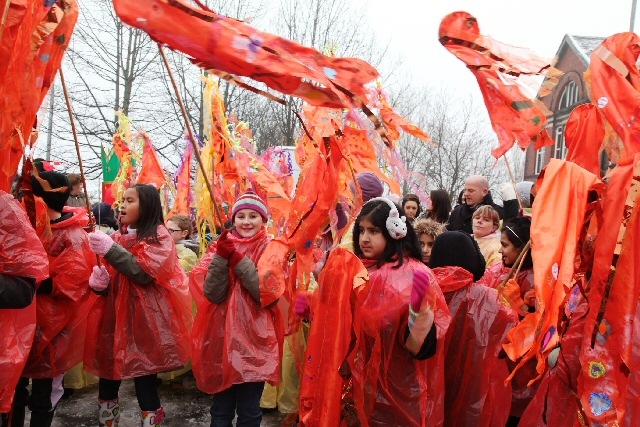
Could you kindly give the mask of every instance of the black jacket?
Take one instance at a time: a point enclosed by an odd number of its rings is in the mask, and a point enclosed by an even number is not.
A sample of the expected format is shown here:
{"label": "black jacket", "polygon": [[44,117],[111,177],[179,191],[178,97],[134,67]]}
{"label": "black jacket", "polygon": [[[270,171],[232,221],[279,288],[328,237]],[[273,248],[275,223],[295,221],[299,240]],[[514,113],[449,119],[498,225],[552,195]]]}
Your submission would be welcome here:
{"label": "black jacket", "polygon": [[447,227],[447,230],[452,231],[462,231],[472,235],[472,216],[476,209],[484,205],[489,205],[497,211],[501,219],[505,221],[518,216],[519,212],[519,207],[517,199],[509,200],[504,201],[504,208],[494,203],[490,191],[479,204],[473,207],[468,206],[464,203],[456,206],[451,213]]}

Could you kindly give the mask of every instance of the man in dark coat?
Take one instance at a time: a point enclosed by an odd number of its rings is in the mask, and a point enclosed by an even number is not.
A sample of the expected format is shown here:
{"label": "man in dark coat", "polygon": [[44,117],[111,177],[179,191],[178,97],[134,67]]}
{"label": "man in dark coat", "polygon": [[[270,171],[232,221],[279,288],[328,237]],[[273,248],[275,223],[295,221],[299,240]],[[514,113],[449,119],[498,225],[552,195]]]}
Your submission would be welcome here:
{"label": "man in dark coat", "polygon": [[469,234],[472,234],[472,216],[476,209],[484,205],[488,205],[494,208],[498,213],[502,220],[507,220],[518,216],[519,212],[519,207],[514,188],[510,183],[505,183],[500,186],[500,194],[503,201],[504,207],[495,204],[489,190],[489,184],[486,178],[480,175],[472,175],[465,182],[462,204],[455,207],[451,213],[447,227],[448,231],[463,231]]}

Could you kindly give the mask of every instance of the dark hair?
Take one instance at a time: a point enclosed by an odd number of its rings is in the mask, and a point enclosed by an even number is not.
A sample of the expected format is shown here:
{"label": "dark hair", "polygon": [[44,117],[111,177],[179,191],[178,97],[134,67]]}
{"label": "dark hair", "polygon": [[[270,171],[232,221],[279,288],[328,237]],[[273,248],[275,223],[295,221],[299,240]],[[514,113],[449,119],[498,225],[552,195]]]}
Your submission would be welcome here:
{"label": "dark hair", "polygon": [[473,281],[477,281],[481,279],[485,272],[486,266],[486,262],[475,239],[466,233],[458,231],[446,231],[435,238],[431,256],[428,265],[430,268],[451,267],[460,267],[474,275]]}
{"label": "dark hair", "polygon": [[430,191],[430,197],[432,204],[432,211],[429,217],[440,223],[447,223],[448,221],[452,206],[450,200],[449,195],[446,190],[440,189]]}
{"label": "dark hair", "polygon": [[416,203],[418,208],[416,214],[416,218],[421,212],[421,206],[420,201],[417,195],[409,193],[404,196],[402,200],[402,208],[404,209],[405,204],[409,201],[417,202]]}
{"label": "dark hair", "polygon": [[139,219],[137,224],[138,241],[146,239],[148,243],[159,243],[157,227],[164,224],[164,220],[160,196],[158,190],[154,186],[146,184],[135,184],[129,188],[135,189],[138,195],[139,203]]}
{"label": "dark hair", "polygon": [[[518,217],[508,220],[502,227],[501,232],[505,234],[508,240],[517,248],[523,248],[530,239],[531,218],[526,217]],[[531,250],[529,250],[523,262],[522,267],[524,269],[528,269],[533,268],[532,256],[531,255]]]}
{"label": "dark hair", "polygon": [[[392,208],[388,204],[380,200],[375,201],[367,202],[363,207],[354,224],[353,233],[354,252],[358,257],[363,258],[363,253],[359,245],[360,227],[360,223],[363,219],[367,219],[376,227],[380,228],[387,243],[384,251],[378,261],[378,267],[382,266],[384,263],[397,261],[395,268],[399,268],[403,263],[406,255],[417,260],[422,260],[422,254],[417,236],[411,224],[407,221],[407,235],[400,239],[396,240],[391,237],[386,227],[386,221]],[[404,216],[404,211],[400,208],[396,206],[401,216]]]}

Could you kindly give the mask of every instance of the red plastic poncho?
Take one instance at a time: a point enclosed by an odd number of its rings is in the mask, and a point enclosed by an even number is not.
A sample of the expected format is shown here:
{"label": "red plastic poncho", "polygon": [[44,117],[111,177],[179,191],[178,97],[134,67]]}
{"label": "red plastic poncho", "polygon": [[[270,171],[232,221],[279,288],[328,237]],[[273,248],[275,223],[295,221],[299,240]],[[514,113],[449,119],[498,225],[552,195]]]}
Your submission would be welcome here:
{"label": "red plastic poncho", "polygon": [[[444,297],[431,270],[419,261],[406,258],[402,266],[393,269],[394,263],[385,263],[380,269],[369,261],[365,265],[369,265],[370,281],[359,289],[354,317],[354,328],[357,340],[355,351],[355,360],[351,360],[354,399],[360,420],[365,425],[424,426],[443,426],[444,392],[444,338],[451,319]],[[405,333],[408,326],[409,305],[414,273],[418,270],[424,270],[432,280],[426,297],[435,300],[435,322],[438,341],[436,355],[426,360],[418,360],[404,347]]]}
{"label": "red plastic poncho", "polygon": [[[193,372],[199,389],[210,394],[221,392],[235,384],[266,381],[275,386],[280,382],[280,347],[282,340],[282,323],[277,306],[270,308],[261,308],[243,287],[239,278],[230,269],[229,274],[229,288],[226,300],[219,305],[197,298],[198,308],[192,332],[192,352]],[[253,237],[246,239],[238,238],[232,235],[227,236],[234,242],[237,251],[246,255],[256,266],[270,240],[264,229]],[[190,286],[197,289],[193,293],[201,294],[208,267],[215,253],[209,251],[202,260],[190,273]]]}
{"label": "red plastic poncho", "polygon": [[98,298],[89,317],[84,358],[85,369],[102,378],[120,380],[179,369],[189,360],[189,329],[191,325],[191,299],[185,274],[179,264],[174,243],[165,226],[158,226],[157,232],[159,243],[150,243],[145,240],[137,241],[137,235],[122,235],[119,231],[112,235],[113,240],[133,254],[140,267],[155,280],[145,285],[136,284],[105,262],[111,278],[108,294]]}
{"label": "red plastic poncho", "polygon": [[[49,276],[48,258],[44,249],[34,230],[31,226],[25,212],[17,201],[10,195],[0,190],[0,273],[32,278],[39,282]],[[15,387],[22,371],[31,347],[36,326],[36,309],[34,303],[23,309],[0,309],[0,323],[2,330],[0,337],[0,413],[8,413],[11,409]]]}
{"label": "red plastic poncho", "polygon": [[[523,412],[535,394],[539,383],[528,386],[529,382],[538,376],[535,361],[530,361],[517,371],[511,381],[512,391],[512,398],[511,415],[520,416]],[[485,271],[485,275],[477,283],[495,289],[501,284],[511,269],[500,263],[495,263]],[[519,272],[515,279],[520,286],[521,292],[521,297],[524,298],[525,294],[534,288],[534,282],[533,269],[526,269]],[[517,363],[507,359],[507,363],[511,372],[517,365]]]}
{"label": "red plastic poncho", "polygon": [[511,386],[505,386],[504,382],[508,376],[505,359],[497,359],[506,335],[518,322],[518,315],[499,301],[497,291],[478,284],[473,283],[473,274],[459,267],[446,267],[433,270],[451,312],[452,321],[445,338],[445,426],[504,426],[509,416],[511,396]]}
{"label": "red plastic poncho", "polygon": [[29,378],[52,378],[62,374],[81,362],[83,358],[84,341],[86,333],[86,319],[95,298],[89,287],[88,283],[96,258],[89,246],[87,235],[84,229],[88,222],[86,214],[69,210],[65,207],[62,214],[71,213],[71,218],[51,224],[51,235],[46,238],[43,243],[49,259],[49,272],[53,283],[51,295],[39,294],[36,299],[37,317],[37,327],[32,349],[22,375]]}

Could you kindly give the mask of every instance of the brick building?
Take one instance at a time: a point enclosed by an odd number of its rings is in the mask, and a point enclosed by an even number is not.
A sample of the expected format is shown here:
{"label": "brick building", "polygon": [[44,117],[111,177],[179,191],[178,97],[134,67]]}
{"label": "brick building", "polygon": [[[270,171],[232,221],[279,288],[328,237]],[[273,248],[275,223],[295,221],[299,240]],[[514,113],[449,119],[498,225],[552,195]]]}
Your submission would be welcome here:
{"label": "brick building", "polygon": [[554,90],[546,96],[539,98],[553,114],[548,119],[547,130],[556,143],[552,146],[547,146],[536,152],[532,144],[526,151],[524,173],[525,180],[534,181],[544,166],[553,158],[565,158],[567,153],[564,134],[565,126],[571,112],[576,106],[590,101],[586,89],[583,74],[589,67],[591,53],[605,39],[600,37],[591,37],[575,36],[566,34],[556,54],[557,59],[556,68],[564,72]]}

